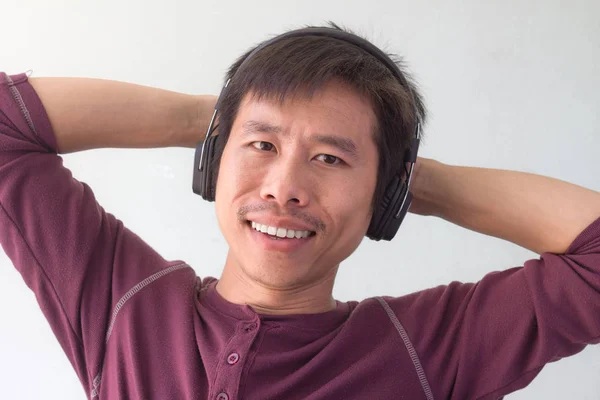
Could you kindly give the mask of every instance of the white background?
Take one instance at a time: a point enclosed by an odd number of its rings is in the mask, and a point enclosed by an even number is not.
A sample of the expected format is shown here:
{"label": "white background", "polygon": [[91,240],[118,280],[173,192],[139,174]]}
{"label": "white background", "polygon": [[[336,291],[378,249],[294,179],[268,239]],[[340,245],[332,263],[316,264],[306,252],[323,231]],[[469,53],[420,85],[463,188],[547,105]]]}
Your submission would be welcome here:
{"label": "white background", "polygon": [[[244,50],[273,35],[306,24],[320,24],[330,19],[364,34],[378,46],[404,55],[422,88],[431,113],[420,155],[452,164],[521,170],[559,178],[600,191],[600,139],[598,109],[600,105],[600,4],[596,1],[505,1],[324,0],[186,1],[3,1],[0,10],[0,70],[16,74],[33,68],[33,76],[83,76],[127,81],[190,93],[218,93],[226,67]],[[94,150],[64,157],[76,177],[90,184],[102,205],[169,259],[184,259],[202,276],[220,276],[227,246],[218,229],[212,203],[206,203],[191,192],[192,149],[133,150]],[[358,300],[377,295],[397,296],[453,281],[476,281],[488,272],[516,266],[537,255],[511,243],[472,232],[438,219],[409,215],[394,240],[389,243],[365,241],[341,267],[334,294],[338,300]],[[6,256],[0,250],[0,399],[82,399],[86,395],[30,292]],[[528,388],[511,395],[509,399],[600,399],[600,348],[590,347],[577,355],[547,366]]]}

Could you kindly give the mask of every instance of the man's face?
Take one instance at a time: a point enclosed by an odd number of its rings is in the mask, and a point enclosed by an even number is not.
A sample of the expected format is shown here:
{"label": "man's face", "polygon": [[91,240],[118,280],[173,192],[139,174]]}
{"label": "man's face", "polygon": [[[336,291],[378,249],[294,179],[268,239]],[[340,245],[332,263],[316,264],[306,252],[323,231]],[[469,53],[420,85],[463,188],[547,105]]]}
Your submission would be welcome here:
{"label": "man's face", "polygon": [[378,163],[378,154],[373,135],[376,120],[370,103],[344,84],[332,82],[317,93],[310,100],[298,97],[287,100],[282,104],[268,99],[257,100],[248,94],[242,101],[221,160],[216,193],[216,209],[220,227],[230,247],[226,267],[268,287],[284,289],[296,288],[316,282],[337,271],[337,265],[356,249],[364,236],[370,221],[372,197],[375,189]]}

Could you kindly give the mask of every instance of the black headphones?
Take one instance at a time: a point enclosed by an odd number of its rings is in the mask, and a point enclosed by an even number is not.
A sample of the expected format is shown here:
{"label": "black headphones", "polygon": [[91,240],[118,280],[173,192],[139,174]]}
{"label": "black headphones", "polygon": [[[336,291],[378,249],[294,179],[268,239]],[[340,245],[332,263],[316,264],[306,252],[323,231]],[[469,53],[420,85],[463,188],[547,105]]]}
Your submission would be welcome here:
{"label": "black headphones", "polygon": [[[387,186],[380,204],[375,205],[371,221],[367,231],[367,237],[373,240],[390,240],[394,237],[407,213],[412,201],[412,195],[409,188],[420,142],[420,125],[415,101],[415,111],[416,125],[414,129],[414,135],[406,152],[402,164],[406,174],[406,179],[402,179],[402,171],[397,172]],[[323,36],[342,40],[357,46],[375,57],[385,65],[405,88],[410,91],[410,86],[396,64],[382,51],[370,42],[356,35],[332,28],[304,28],[285,33],[261,44],[244,59],[238,70],[256,53],[267,46],[286,38],[304,36]],[[215,129],[213,127],[221,100],[224,96],[231,80],[228,80],[221,91],[211,120],[208,128],[205,140],[197,145],[195,155],[193,177],[193,191],[207,201],[215,201],[216,181],[213,182],[212,173],[209,168],[214,158],[216,139],[218,135],[211,135]],[[406,163],[410,163],[410,169],[406,171]]]}

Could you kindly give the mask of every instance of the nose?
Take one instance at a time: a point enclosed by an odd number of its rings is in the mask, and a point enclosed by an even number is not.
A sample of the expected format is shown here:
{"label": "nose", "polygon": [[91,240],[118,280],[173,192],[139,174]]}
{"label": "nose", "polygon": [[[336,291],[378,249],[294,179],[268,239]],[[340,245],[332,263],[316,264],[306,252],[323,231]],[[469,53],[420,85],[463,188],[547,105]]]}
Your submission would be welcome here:
{"label": "nose", "polygon": [[260,192],[261,199],[278,203],[282,208],[291,206],[304,207],[308,205],[310,200],[310,192],[312,185],[305,166],[290,157],[286,159],[282,157],[276,162],[271,165],[265,177]]}

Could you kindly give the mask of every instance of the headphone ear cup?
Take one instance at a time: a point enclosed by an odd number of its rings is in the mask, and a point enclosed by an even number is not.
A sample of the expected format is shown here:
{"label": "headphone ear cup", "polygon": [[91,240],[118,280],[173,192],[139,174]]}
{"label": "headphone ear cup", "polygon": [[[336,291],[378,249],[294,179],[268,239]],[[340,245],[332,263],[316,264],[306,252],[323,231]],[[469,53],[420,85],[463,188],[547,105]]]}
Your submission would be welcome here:
{"label": "headphone ear cup", "polygon": [[391,240],[395,235],[403,219],[406,212],[400,214],[398,218],[395,217],[403,201],[405,196],[410,196],[405,203],[403,210],[407,211],[412,199],[410,192],[407,193],[408,189],[406,183],[401,179],[399,175],[395,175],[391,182],[386,188],[380,204],[376,205],[369,227],[367,231],[367,235],[370,239],[378,241],[382,239],[387,240]]}
{"label": "headphone ear cup", "polygon": [[378,241],[381,240],[382,228],[384,224],[385,216],[388,212],[390,204],[392,201],[399,184],[398,177],[394,176],[393,180],[387,186],[379,204],[376,204],[374,208],[373,213],[369,227],[367,231],[367,235],[370,239]]}
{"label": "headphone ear cup", "polygon": [[205,143],[200,143],[196,148],[193,176],[193,189],[194,193],[201,195],[204,200],[209,201],[215,201],[215,188],[213,184],[213,172],[210,167],[212,166],[214,158],[215,147],[215,143],[218,135],[210,135],[205,141]]}
{"label": "headphone ear cup", "polygon": [[192,182],[192,188],[194,193],[203,197],[203,182],[202,184],[204,170],[202,172],[199,164],[202,158],[203,146],[203,142],[199,142],[196,146],[194,158],[194,164]]}
{"label": "headphone ear cup", "polygon": [[203,180],[204,184],[204,199],[208,201],[215,201],[215,195],[216,189],[214,179],[214,172],[212,168],[214,161],[214,157],[217,139],[219,135],[211,135],[208,140],[205,157],[204,158],[204,164],[203,168],[204,176]]}
{"label": "headphone ear cup", "polygon": [[[412,195],[409,190],[408,192],[404,191],[406,194],[406,200],[402,209],[399,213],[398,211],[403,201],[404,195],[399,196],[399,201],[393,212],[389,218],[387,219],[387,223],[383,226],[381,235],[383,239],[389,241],[393,239],[402,223],[406,215],[412,201]],[[406,186],[403,182],[402,188],[406,188]]]}

